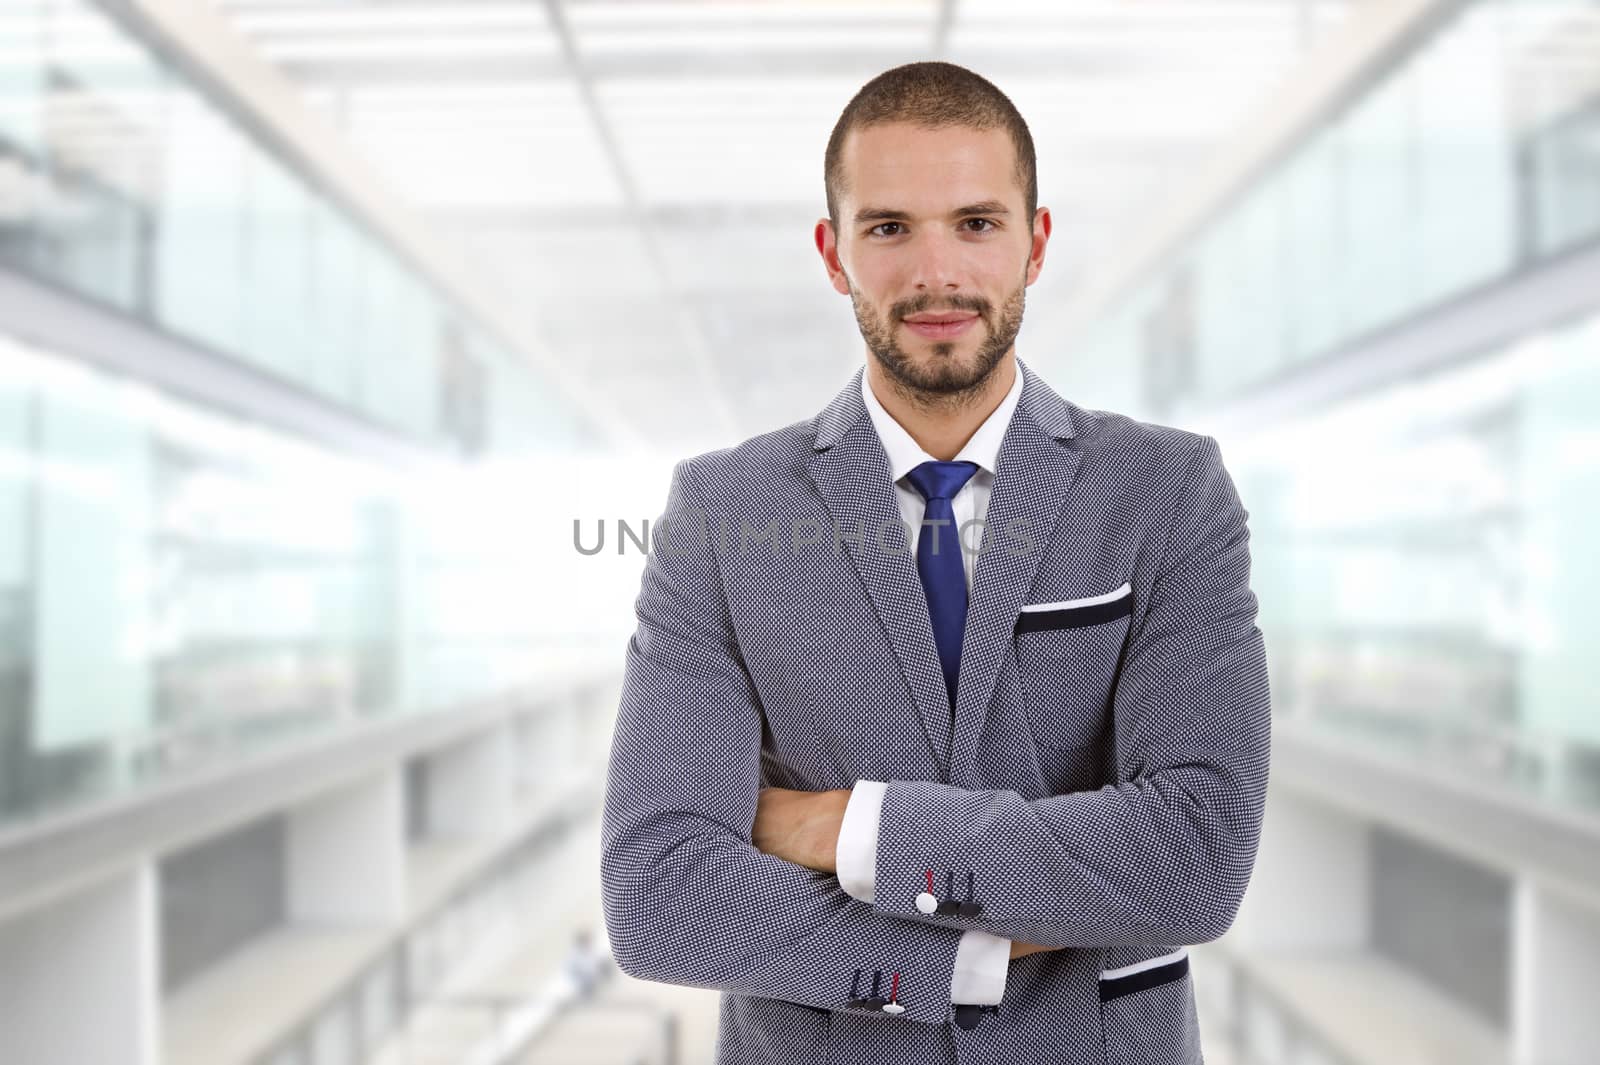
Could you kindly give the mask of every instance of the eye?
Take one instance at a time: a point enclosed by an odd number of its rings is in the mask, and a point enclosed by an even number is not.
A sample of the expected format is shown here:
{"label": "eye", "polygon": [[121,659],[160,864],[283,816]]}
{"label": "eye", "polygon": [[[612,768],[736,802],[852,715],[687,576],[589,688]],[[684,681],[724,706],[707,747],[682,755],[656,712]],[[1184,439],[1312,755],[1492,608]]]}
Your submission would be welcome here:
{"label": "eye", "polygon": [[[875,234],[876,230],[880,229],[884,226],[897,226],[901,224],[897,222],[885,222],[877,225],[868,230],[868,234]],[[881,234],[885,236],[889,234]]]}
{"label": "eye", "polygon": [[[997,226],[992,220],[985,218],[979,218],[975,217],[964,220],[963,224],[974,222],[980,222],[992,229]],[[989,230],[977,230],[974,232],[986,232]]]}

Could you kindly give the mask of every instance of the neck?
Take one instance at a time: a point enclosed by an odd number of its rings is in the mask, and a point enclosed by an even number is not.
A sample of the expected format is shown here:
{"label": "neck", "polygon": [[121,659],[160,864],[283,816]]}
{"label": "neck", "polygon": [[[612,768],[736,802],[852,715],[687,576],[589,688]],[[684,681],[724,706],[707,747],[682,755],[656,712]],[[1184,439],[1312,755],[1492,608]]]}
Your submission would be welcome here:
{"label": "neck", "polygon": [[886,374],[869,353],[866,369],[868,385],[885,409],[928,454],[941,461],[951,461],[976,431],[998,407],[1012,386],[1017,372],[1014,350],[1006,355],[985,380],[970,390],[959,393],[932,395],[907,389]]}

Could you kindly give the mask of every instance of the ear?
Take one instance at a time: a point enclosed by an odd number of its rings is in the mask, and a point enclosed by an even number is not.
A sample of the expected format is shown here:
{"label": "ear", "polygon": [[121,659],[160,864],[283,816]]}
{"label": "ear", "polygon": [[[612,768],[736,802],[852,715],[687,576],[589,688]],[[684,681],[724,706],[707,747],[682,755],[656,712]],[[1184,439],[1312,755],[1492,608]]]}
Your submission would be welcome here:
{"label": "ear", "polygon": [[1032,285],[1042,270],[1046,246],[1051,232],[1052,222],[1048,207],[1038,207],[1035,216],[1025,285]]}
{"label": "ear", "polygon": [[850,288],[838,253],[835,230],[830,219],[825,217],[818,220],[814,229],[814,241],[821,257],[833,288],[842,295],[850,295]]}

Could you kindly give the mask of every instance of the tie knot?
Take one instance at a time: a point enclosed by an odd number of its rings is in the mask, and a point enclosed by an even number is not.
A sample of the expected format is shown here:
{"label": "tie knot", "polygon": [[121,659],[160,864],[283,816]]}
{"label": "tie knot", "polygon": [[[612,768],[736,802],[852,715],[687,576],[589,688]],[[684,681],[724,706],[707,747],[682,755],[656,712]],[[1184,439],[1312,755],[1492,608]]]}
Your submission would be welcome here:
{"label": "tie knot", "polygon": [[951,500],[976,472],[979,465],[969,461],[926,461],[912,469],[906,476],[925,501],[937,499]]}

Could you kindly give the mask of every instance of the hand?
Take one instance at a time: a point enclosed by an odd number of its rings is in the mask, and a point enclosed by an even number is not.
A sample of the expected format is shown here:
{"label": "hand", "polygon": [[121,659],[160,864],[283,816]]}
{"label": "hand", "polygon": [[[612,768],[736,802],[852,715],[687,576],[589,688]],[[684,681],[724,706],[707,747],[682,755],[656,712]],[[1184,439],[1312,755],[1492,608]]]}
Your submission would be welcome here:
{"label": "hand", "polygon": [[1010,944],[1010,958],[1014,959],[1040,952],[1053,951],[1062,948],[1041,945],[1012,940]]}
{"label": "hand", "polygon": [[837,789],[819,792],[810,792],[774,787],[760,789],[751,842],[762,852],[822,872],[836,873],[836,847],[840,828],[852,789]]}

